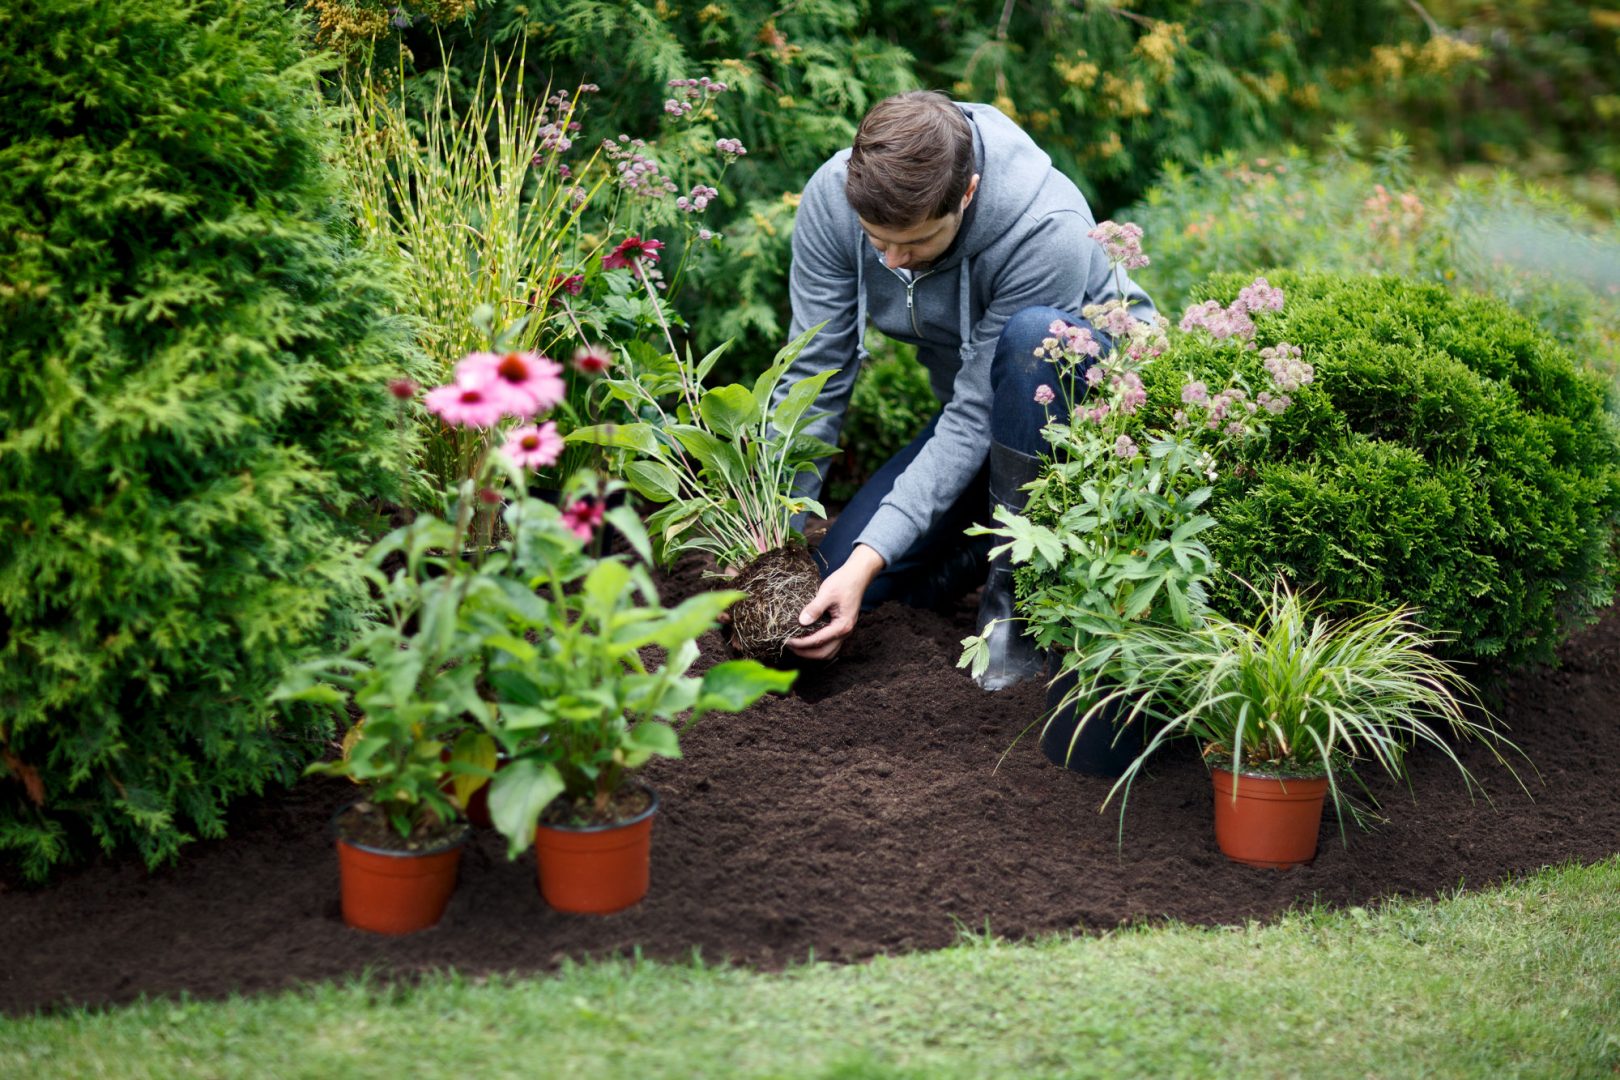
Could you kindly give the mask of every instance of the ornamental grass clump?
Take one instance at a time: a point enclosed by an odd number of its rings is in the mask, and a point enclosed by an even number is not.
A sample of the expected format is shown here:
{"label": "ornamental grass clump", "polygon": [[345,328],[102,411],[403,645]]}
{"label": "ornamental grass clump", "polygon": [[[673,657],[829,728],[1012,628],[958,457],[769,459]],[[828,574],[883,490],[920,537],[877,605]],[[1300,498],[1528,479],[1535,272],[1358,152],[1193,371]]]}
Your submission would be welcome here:
{"label": "ornamental grass clump", "polygon": [[136,851],[149,866],[169,859],[193,837],[221,837],[230,800],[294,777],[331,729],[309,708],[272,706],[269,693],[290,665],[350,638],[368,601],[357,553],[373,500],[399,497],[389,378],[422,375],[394,309],[399,305],[388,267],[356,244],[313,63],[303,52],[298,16],[277,3],[57,2],[5,6],[0,37],[7,106],[0,118],[0,499],[0,848],[32,879],[85,850]]}
{"label": "ornamental grass clump", "polygon": [[1114,659],[1108,681],[1091,671],[1077,692],[1095,702],[1081,722],[1091,722],[1114,701],[1152,722],[1153,735],[1108,794],[1127,793],[1151,754],[1168,741],[1191,737],[1201,745],[1206,764],[1232,773],[1234,799],[1239,775],[1291,778],[1326,777],[1342,825],[1346,780],[1354,781],[1370,801],[1372,795],[1357,771],[1369,767],[1397,780],[1405,778],[1407,754],[1421,745],[1439,753],[1457,769],[1472,792],[1479,785],[1454,748],[1459,741],[1480,742],[1512,773],[1502,750],[1518,751],[1489,714],[1470,704],[1468,684],[1434,652],[1440,638],[1420,625],[1410,607],[1362,609],[1344,619],[1329,618],[1322,606],[1277,578],[1267,591],[1254,590],[1260,615],[1237,621],[1209,611],[1190,629],[1134,622],[1102,635]]}

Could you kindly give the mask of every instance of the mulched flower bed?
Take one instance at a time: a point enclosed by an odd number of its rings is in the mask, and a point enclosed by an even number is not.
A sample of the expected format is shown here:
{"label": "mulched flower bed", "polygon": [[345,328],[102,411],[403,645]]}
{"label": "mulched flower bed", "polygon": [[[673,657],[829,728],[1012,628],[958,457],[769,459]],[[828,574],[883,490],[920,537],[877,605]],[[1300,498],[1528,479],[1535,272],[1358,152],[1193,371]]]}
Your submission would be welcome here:
{"label": "mulched flower bed", "polygon": [[[1478,748],[1464,754],[1496,805],[1470,801],[1456,770],[1429,752],[1413,761],[1413,799],[1394,784],[1377,785],[1389,822],[1371,832],[1351,831],[1345,848],[1329,813],[1315,864],[1284,873],[1247,869],[1224,860],[1212,841],[1210,783],[1190,747],[1177,748],[1133,792],[1121,849],[1116,811],[1096,812],[1109,785],[1047,765],[1031,735],[996,763],[1043,702],[1038,686],[985,694],[954,668],[960,638],[971,632],[971,604],[948,615],[890,607],[868,616],[838,662],[803,674],[793,696],[768,700],[739,716],[714,716],[687,736],[686,758],[648,770],[664,801],[655,830],[651,894],[638,908],[605,918],[556,915],[538,899],[532,853],[510,863],[497,836],[482,833],[469,845],[459,888],[439,928],[394,940],[344,927],[328,820],[356,791],[344,780],[312,779],[237,808],[227,841],[192,844],[179,864],[150,875],[135,863],[93,863],[40,890],[0,878],[0,1011],[11,1014],[66,1004],[110,1005],[147,995],[256,993],[376,971],[401,977],[452,967],[466,974],[546,972],[565,959],[630,952],[678,962],[701,955],[771,969],[806,959],[843,960],[949,945],[965,927],[1013,938],[1171,918],[1197,924],[1236,924],[1312,903],[1346,905],[1485,886],[1554,862],[1596,860],[1620,849],[1620,608],[1567,645],[1560,669],[1520,672],[1498,688],[1497,710],[1541,773],[1522,767],[1533,802]],[[718,660],[724,649],[711,634],[704,655]],[[691,588],[690,572],[671,591]]]}

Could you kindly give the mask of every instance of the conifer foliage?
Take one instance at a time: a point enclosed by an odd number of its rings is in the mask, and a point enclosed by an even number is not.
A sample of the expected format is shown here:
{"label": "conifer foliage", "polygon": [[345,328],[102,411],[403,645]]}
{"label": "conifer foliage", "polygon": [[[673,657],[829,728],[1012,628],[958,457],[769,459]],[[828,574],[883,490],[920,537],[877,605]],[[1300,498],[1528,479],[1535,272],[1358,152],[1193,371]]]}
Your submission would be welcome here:
{"label": "conifer foliage", "polygon": [[35,879],[93,841],[108,851],[133,846],[153,866],[194,836],[220,836],[228,799],[295,773],[317,730],[314,719],[272,713],[268,692],[289,663],[344,636],[366,596],[355,553],[360,500],[394,485],[398,460],[386,381],[401,374],[408,341],[391,318],[388,287],[346,226],[314,69],[301,51],[297,18],[272,0],[17,0],[0,15],[0,370],[0,756],[0,850]]}

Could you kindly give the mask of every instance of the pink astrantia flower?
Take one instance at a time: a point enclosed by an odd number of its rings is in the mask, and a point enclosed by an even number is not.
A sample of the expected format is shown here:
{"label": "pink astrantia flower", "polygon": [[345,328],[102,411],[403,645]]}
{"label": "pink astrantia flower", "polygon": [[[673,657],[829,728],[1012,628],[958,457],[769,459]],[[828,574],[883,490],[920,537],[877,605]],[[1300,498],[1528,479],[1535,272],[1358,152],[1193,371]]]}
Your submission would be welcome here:
{"label": "pink astrantia flower", "polygon": [[1184,404],[1202,404],[1208,401],[1208,393],[1207,386],[1201,381],[1190,381],[1183,387],[1181,399]]}
{"label": "pink astrantia flower", "polygon": [[1258,277],[1253,283],[1242,290],[1233,305],[1233,309],[1247,312],[1278,311],[1282,309],[1284,302],[1284,296],[1281,289],[1270,286],[1264,277]]}
{"label": "pink astrantia flower", "polygon": [[581,374],[595,376],[603,374],[611,367],[612,359],[606,349],[599,345],[586,344],[575,351],[572,362],[574,369]]}
{"label": "pink astrantia flower", "polygon": [[1098,305],[1089,305],[1083,309],[1082,313],[1092,324],[1095,328],[1115,338],[1123,338],[1129,336],[1138,323],[1131,313],[1128,304],[1123,299],[1114,299]]}
{"label": "pink astrantia flower", "polygon": [[1116,441],[1113,451],[1120,459],[1131,460],[1138,456],[1140,451],[1137,445],[1129,435],[1121,434]]}
{"label": "pink astrantia flower", "polygon": [[1149,258],[1142,252],[1141,245],[1142,229],[1134,223],[1118,223],[1106,220],[1090,231],[1088,236],[1102,246],[1109,261],[1129,269],[1135,269],[1149,265]]}
{"label": "pink astrantia flower", "polygon": [[506,411],[507,396],[502,388],[489,379],[473,380],[460,380],[429,391],[424,398],[425,407],[448,425],[458,427],[493,427]]}
{"label": "pink astrantia flower", "polygon": [[1045,384],[1041,384],[1036,388],[1033,399],[1036,403],[1044,406],[1052,403],[1055,399],[1055,394],[1051,386]]}
{"label": "pink astrantia flower", "polygon": [[582,540],[590,540],[596,527],[600,526],[604,518],[605,509],[602,504],[593,500],[582,499],[575,502],[562,512],[563,523]]}
{"label": "pink astrantia flower", "polygon": [[521,467],[537,469],[554,464],[563,451],[564,441],[558,433],[555,422],[548,421],[539,425],[529,425],[516,428],[511,432],[501,449],[506,456]]}
{"label": "pink astrantia flower", "polygon": [[1260,351],[1264,366],[1279,390],[1292,392],[1314,381],[1314,366],[1301,360],[1302,351],[1299,347],[1283,342]]}
{"label": "pink astrantia flower", "polygon": [[399,378],[389,382],[388,387],[392,396],[402,401],[413,400],[420,389],[419,384],[408,378]]}
{"label": "pink astrantia flower", "polygon": [[1114,383],[1121,388],[1118,403],[1119,412],[1126,415],[1134,414],[1147,401],[1147,395],[1139,374],[1133,371],[1126,371],[1115,375]]}
{"label": "pink astrantia flower", "polygon": [[623,241],[602,258],[602,267],[606,270],[628,268],[639,277],[641,262],[655,263],[659,262],[659,251],[664,246],[663,242],[655,239],[643,239],[638,236],[631,236]]}
{"label": "pink astrantia flower", "polygon": [[1093,388],[1101,384],[1105,376],[1105,372],[1100,364],[1092,364],[1086,368],[1084,377],[1088,387]]}
{"label": "pink astrantia flower", "polygon": [[503,393],[506,412],[525,419],[549,410],[562,401],[566,394],[566,387],[561,377],[562,367],[550,359],[534,352],[514,352],[502,354],[481,352],[470,354],[457,364],[456,373],[458,382],[489,381]]}

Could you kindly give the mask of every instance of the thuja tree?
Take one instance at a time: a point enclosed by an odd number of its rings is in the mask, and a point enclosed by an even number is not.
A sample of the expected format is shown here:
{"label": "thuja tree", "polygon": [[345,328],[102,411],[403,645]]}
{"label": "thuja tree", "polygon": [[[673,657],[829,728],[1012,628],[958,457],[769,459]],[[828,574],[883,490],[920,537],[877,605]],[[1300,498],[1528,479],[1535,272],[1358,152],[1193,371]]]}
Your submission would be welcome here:
{"label": "thuja tree", "polygon": [[[1207,544],[1228,575],[1214,583],[1211,606],[1236,615],[1257,603],[1240,580],[1263,584],[1279,570],[1331,601],[1414,605],[1427,626],[1451,636],[1447,652],[1456,657],[1510,664],[1549,658],[1564,635],[1612,601],[1616,580],[1616,523],[1620,508],[1620,438],[1605,408],[1602,381],[1579,369],[1568,351],[1528,319],[1494,299],[1456,294],[1442,286],[1388,277],[1268,273],[1288,299],[1264,332],[1298,346],[1315,375],[1285,414],[1271,419],[1271,439],[1217,481],[1218,524]],[[1252,351],[1222,350],[1191,334],[1157,364],[1156,379],[1238,366],[1260,385],[1262,359]],[[1221,275],[1194,291],[1196,297],[1226,304],[1249,281],[1248,275]],[[1165,412],[1177,406],[1168,382],[1153,395]]]}
{"label": "thuja tree", "polygon": [[271,712],[268,692],[291,661],[346,635],[366,594],[353,557],[361,497],[389,489],[399,461],[386,385],[407,355],[375,262],[355,245],[330,167],[331,138],[295,17],[274,1],[28,0],[0,8],[0,15],[0,395],[0,785],[0,846],[34,878],[86,847],[133,848],[154,865],[194,836],[220,836],[227,800],[294,772],[317,730],[312,719]]}

